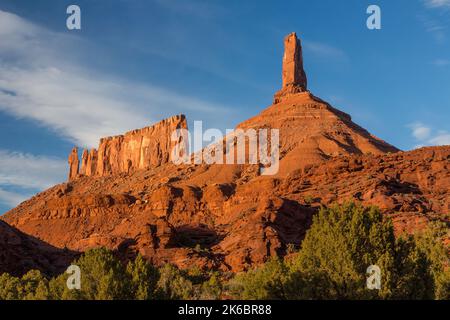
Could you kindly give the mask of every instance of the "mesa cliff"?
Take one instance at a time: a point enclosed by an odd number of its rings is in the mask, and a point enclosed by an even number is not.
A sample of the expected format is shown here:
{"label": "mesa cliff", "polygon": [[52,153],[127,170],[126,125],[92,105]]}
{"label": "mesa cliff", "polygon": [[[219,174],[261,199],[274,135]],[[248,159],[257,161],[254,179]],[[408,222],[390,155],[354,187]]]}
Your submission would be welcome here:
{"label": "mesa cliff", "polygon": [[242,129],[259,128],[280,129],[280,171],[275,176],[261,176],[259,165],[245,164],[175,164],[170,161],[171,133],[175,128],[186,128],[185,116],[176,116],[151,127],[133,131],[121,136],[102,139],[98,150],[84,150],[80,161],[77,148],[69,156],[69,181],[41,192],[4,215],[1,219],[18,229],[57,248],[67,248],[78,253],[100,245],[116,250],[125,260],[139,253],[155,264],[172,263],[182,268],[197,266],[203,269],[215,269],[235,272],[248,269],[266,261],[270,256],[285,256],[288,246],[298,248],[318,208],[338,202],[355,201],[367,205],[377,205],[387,217],[393,219],[396,233],[411,232],[424,227],[431,220],[447,221],[450,210],[450,146],[424,148],[408,152],[403,152],[354,123],[349,115],[333,107],[308,91],[306,74],[303,64],[301,43],[294,32],[286,37],[281,89],[275,94],[273,104],[254,117],[236,126]]}
{"label": "mesa cliff", "polygon": [[74,147],[68,158],[69,168],[69,181],[77,178],[80,176],[103,176],[121,173],[129,173],[139,169],[145,169],[156,166],[169,162],[170,158],[170,152],[174,144],[171,140],[171,133],[177,129],[187,129],[186,119],[184,115],[177,115],[162,121],[152,126],[139,129],[128,132],[123,135],[101,138],[98,149],[83,150],[81,160],[81,168],[78,152],[78,148]]}

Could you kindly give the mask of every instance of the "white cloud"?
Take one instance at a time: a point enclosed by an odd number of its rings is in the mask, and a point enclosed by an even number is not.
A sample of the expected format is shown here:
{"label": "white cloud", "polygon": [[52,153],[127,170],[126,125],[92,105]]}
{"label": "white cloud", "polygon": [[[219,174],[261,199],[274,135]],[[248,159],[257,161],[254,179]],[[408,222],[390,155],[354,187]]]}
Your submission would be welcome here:
{"label": "white cloud", "polygon": [[152,85],[123,80],[112,76],[93,72],[81,62],[75,62],[67,57],[68,52],[74,52],[78,46],[86,45],[82,40],[67,34],[56,33],[35,25],[15,15],[0,10],[0,110],[11,114],[19,118],[30,118],[52,129],[81,146],[92,147],[96,146],[100,137],[113,135],[148,125],[157,120],[153,115],[163,113],[169,115],[187,111],[195,111],[201,114],[207,113],[211,115],[226,112],[226,108],[191,97],[178,94]]}
{"label": "white cloud", "polygon": [[66,161],[56,158],[29,154],[4,150],[0,150],[0,203],[10,207],[14,207],[35,193],[66,180],[67,165]]}
{"label": "white cloud", "polygon": [[35,189],[44,189],[61,182],[65,180],[65,176],[67,169],[67,165],[66,161],[61,159],[43,156],[38,156],[26,153],[12,152],[5,150],[0,150],[0,187],[10,186],[22,188]]}
{"label": "white cloud", "polygon": [[412,129],[412,135],[418,140],[424,140],[428,138],[430,136],[431,132],[431,128],[430,128],[426,126],[421,123],[415,123],[408,126]]}
{"label": "white cloud", "polygon": [[435,8],[450,7],[450,0],[424,0],[425,5],[430,8]]}
{"label": "white cloud", "polygon": [[441,145],[450,145],[450,134],[446,131],[439,131],[435,132],[432,128],[419,122],[414,123],[407,126],[413,131],[411,133],[414,138],[417,141],[421,143],[417,145],[416,144],[415,148],[426,146]]}
{"label": "white cloud", "polygon": [[440,132],[434,137],[429,140],[430,143],[434,145],[450,145],[450,133],[444,132]]}
{"label": "white cloud", "polygon": [[28,198],[28,196],[19,193],[6,191],[0,188],[0,203],[4,204],[10,207],[14,207],[16,206]]}

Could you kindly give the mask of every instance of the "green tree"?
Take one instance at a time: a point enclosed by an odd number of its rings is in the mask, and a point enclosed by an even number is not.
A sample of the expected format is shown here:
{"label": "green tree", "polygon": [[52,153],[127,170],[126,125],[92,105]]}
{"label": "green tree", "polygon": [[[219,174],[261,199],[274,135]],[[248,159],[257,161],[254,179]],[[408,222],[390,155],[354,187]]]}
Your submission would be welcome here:
{"label": "green tree", "polygon": [[129,280],[125,269],[119,260],[115,257],[111,251],[105,248],[95,248],[87,251],[77,260],[73,264],[79,266],[81,273],[81,290],[74,289],[68,290],[66,283],[69,275],[64,273],[49,282],[49,298],[54,299],[81,300],[102,300],[125,299],[130,298],[126,291],[130,286]]}
{"label": "green tree", "polygon": [[39,270],[31,270],[20,278],[12,276],[7,273],[2,274],[0,277],[0,300],[45,300],[49,298],[48,281]]}
{"label": "green tree", "polygon": [[139,254],[134,261],[130,261],[127,266],[126,271],[129,281],[128,296],[140,300],[147,300],[155,298],[155,292],[157,283],[159,278],[159,274],[158,269],[151,265]]}
{"label": "green tree", "polygon": [[188,280],[186,276],[179,269],[174,266],[170,264],[166,264],[160,268],[160,277],[157,284],[157,291],[159,299],[192,299],[194,295],[194,288],[192,282]]}
{"label": "green tree", "polygon": [[217,300],[221,298],[221,296],[223,289],[222,280],[221,282],[220,274],[216,272],[213,272],[210,276],[208,280],[202,283],[201,294],[200,298],[202,299],[213,300]]}
{"label": "green tree", "polygon": [[[327,209],[322,208],[313,219],[313,223],[303,240],[301,249],[290,265],[293,286],[299,290],[299,295],[314,299],[364,299],[413,298],[418,299],[431,298],[429,264],[424,254],[419,251],[411,239],[396,240],[392,224],[389,219],[384,219],[380,211],[374,207],[365,208],[359,205],[351,203],[343,205],[336,205]],[[369,265],[378,265],[381,270],[381,290],[368,290],[366,284],[367,275],[366,270]]]}
{"label": "green tree", "polygon": [[27,300],[47,300],[49,297],[48,280],[44,277],[40,271],[36,270],[31,270],[22,277],[20,282],[22,287],[23,293],[22,299]]}
{"label": "green tree", "polygon": [[270,299],[287,299],[292,298],[289,291],[290,283],[290,272],[284,261],[278,258],[273,258],[260,267],[237,275],[235,278],[230,281],[229,285],[232,295],[239,299],[263,300]]}
{"label": "green tree", "polygon": [[431,222],[425,230],[421,232],[417,232],[415,235],[415,243],[419,251],[425,255],[431,265],[431,274],[433,278],[434,290],[434,298],[437,299],[450,300],[450,255],[448,249],[445,248],[443,244],[443,238],[449,236],[449,228],[445,223],[439,222]]}
{"label": "green tree", "polygon": [[18,300],[22,299],[23,295],[21,283],[19,278],[12,276],[8,273],[4,273],[0,275],[0,300]]}

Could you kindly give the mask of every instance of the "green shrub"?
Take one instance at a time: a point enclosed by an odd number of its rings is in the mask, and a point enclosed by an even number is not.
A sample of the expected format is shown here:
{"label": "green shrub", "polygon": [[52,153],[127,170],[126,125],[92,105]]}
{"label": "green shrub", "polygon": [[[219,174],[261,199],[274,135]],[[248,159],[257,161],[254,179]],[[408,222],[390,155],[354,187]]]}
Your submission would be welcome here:
{"label": "green shrub", "polygon": [[160,299],[190,299],[193,297],[194,289],[191,281],[189,281],[185,275],[177,267],[167,264],[160,268],[160,277],[157,284],[157,294]]}
{"label": "green shrub", "polygon": [[[425,288],[416,291],[413,297],[408,289],[413,286],[426,287],[425,283],[429,283],[428,261],[415,247],[413,242],[404,240],[396,241],[392,224],[389,220],[384,219],[380,211],[374,207],[367,208],[351,203],[343,205],[337,205],[327,209],[323,208],[313,219],[313,223],[302,243],[301,249],[291,264],[291,272],[295,272],[300,279],[296,282],[306,283],[301,295],[314,299],[350,299],[399,298],[405,296],[412,298],[430,298],[430,292]],[[366,270],[371,265],[378,265],[381,270],[381,290],[368,290],[366,284],[367,277]]]}
{"label": "green shrub", "polygon": [[127,266],[126,271],[128,279],[129,287],[128,285],[127,297],[136,299],[141,300],[147,300],[155,298],[155,292],[157,284],[159,278],[159,274],[158,269],[151,265],[139,254],[134,261],[130,261]]}
{"label": "green shrub", "polygon": [[256,269],[239,274],[229,283],[230,289],[233,296],[239,299],[263,300],[270,299],[288,299],[289,297],[288,289],[290,278],[289,270],[284,262],[280,259],[276,258],[272,258],[262,266]]}

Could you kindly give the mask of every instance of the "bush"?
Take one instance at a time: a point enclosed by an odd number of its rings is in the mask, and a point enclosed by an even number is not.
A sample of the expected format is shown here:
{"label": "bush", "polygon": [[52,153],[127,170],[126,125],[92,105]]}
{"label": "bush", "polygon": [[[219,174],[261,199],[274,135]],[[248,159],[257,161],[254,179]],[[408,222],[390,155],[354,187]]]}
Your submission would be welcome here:
{"label": "bush", "polygon": [[433,222],[423,231],[415,234],[415,242],[419,251],[423,253],[431,264],[431,272],[433,279],[434,298],[437,299],[450,300],[450,255],[448,250],[443,245],[443,237],[448,235],[448,227],[445,223],[437,222]]}
{"label": "bush", "polygon": [[281,259],[273,258],[262,266],[256,269],[243,273],[237,275],[229,284],[232,295],[239,299],[263,300],[272,299],[286,299],[290,298],[288,286],[289,288],[290,276],[289,271],[285,263]]}
{"label": "bush", "polygon": [[194,289],[191,281],[189,281],[185,275],[177,268],[169,264],[167,264],[160,268],[160,276],[159,280],[157,284],[157,296],[161,299],[190,299],[193,297]]}
{"label": "bush", "polygon": [[[259,268],[237,275],[229,284],[233,296],[242,299],[427,299],[448,297],[449,275],[445,268],[446,255],[440,240],[436,238],[436,232],[429,231],[415,237],[408,236],[396,239],[391,222],[383,217],[379,210],[373,207],[367,208],[351,203],[320,210],[313,220],[313,224],[307,232],[298,253],[290,255],[287,261],[272,259]],[[368,290],[367,285],[367,268],[371,265],[378,265],[381,270],[381,290]]]}
{"label": "bush", "polygon": [[[377,208],[373,207],[367,208],[351,203],[346,205],[334,206],[328,209],[322,208],[318,214],[313,218],[313,224],[307,232],[298,255],[294,258],[291,264],[291,270],[294,274],[293,278],[295,282],[304,284],[301,295],[314,299],[369,299],[380,298],[384,299],[405,297],[412,298],[431,298],[430,292],[425,285],[430,282],[430,275],[428,271],[429,264],[426,258],[415,246],[411,240],[404,240],[396,241],[391,221],[385,219]],[[368,290],[366,284],[367,275],[366,270],[371,265],[378,265],[381,270],[381,290]],[[413,292],[410,288],[420,289]]]}
{"label": "bush", "polygon": [[[428,228],[414,235],[395,238],[392,224],[375,208],[366,208],[352,203],[320,210],[314,217],[312,226],[307,232],[299,251],[295,253],[291,245],[287,259],[272,258],[263,265],[255,269],[239,274],[223,285],[222,281],[229,276],[215,272],[205,272],[196,266],[184,271],[169,264],[156,268],[139,255],[125,266],[114,256],[112,251],[103,248],[89,250],[73,263],[81,268],[81,290],[68,290],[66,283],[69,275],[65,273],[49,280],[38,271],[31,270],[20,278],[5,273],[0,276],[0,300],[86,299],[92,300],[125,299],[218,299],[229,294],[239,299],[450,299],[450,272],[449,253],[443,245],[443,237],[448,236],[448,226],[441,223],[430,223]],[[368,290],[366,284],[367,277],[366,270],[369,265],[378,265],[381,270],[381,290]]]}
{"label": "bush", "polygon": [[159,274],[158,269],[151,265],[139,254],[134,261],[130,261],[127,266],[126,271],[128,279],[129,284],[127,294],[131,298],[142,300],[147,300],[155,298],[155,292],[157,284],[159,278]]}
{"label": "bush", "polygon": [[223,288],[222,282],[220,276],[217,272],[213,272],[207,281],[203,282],[201,290],[201,293],[200,297],[201,299],[212,300],[216,300],[220,299],[222,294]]}
{"label": "bush", "polygon": [[15,277],[5,273],[0,276],[0,300],[45,300],[49,298],[48,283],[47,279],[37,270],[31,270],[21,278]]}
{"label": "bush", "polygon": [[0,300],[16,300],[23,299],[23,295],[21,283],[19,278],[14,277],[7,273],[3,273],[0,277]]}

